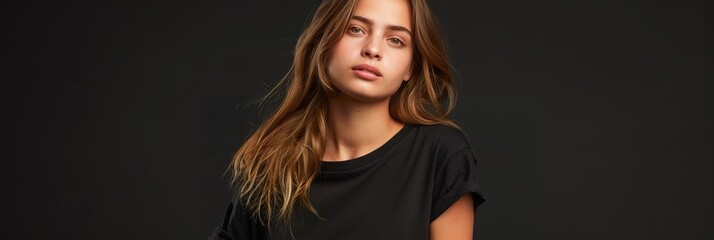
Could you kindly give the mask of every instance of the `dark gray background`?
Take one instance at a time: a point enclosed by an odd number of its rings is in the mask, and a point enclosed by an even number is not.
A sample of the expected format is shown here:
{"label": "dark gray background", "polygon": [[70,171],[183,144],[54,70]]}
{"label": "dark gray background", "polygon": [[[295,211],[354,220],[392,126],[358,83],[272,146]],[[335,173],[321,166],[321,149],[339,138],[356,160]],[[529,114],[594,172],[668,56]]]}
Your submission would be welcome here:
{"label": "dark gray background", "polygon": [[[255,106],[247,104],[259,97],[287,71],[296,38],[318,2],[313,1],[184,1],[2,2],[2,157],[3,221],[0,239],[204,239],[219,222],[230,196],[222,175],[233,153],[260,118]],[[449,54],[458,75],[460,99],[454,117],[468,133],[479,158],[480,179],[489,199],[477,212],[476,229],[478,239],[712,239],[714,235],[712,140],[712,82],[714,78],[714,35],[710,2],[699,1],[431,1],[435,11],[446,29]]]}

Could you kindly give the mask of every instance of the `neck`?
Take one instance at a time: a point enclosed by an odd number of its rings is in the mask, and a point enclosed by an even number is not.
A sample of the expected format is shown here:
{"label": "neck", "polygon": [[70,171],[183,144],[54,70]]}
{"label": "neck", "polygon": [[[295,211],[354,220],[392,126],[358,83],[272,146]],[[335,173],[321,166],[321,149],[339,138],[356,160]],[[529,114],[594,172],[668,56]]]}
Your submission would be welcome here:
{"label": "neck", "polygon": [[376,149],[385,143],[402,128],[404,124],[392,118],[389,113],[389,100],[373,103],[367,103],[352,101],[348,101],[339,96],[330,99],[328,103],[329,110],[328,117],[328,131],[323,159],[325,161],[339,161],[352,159],[366,154]]}

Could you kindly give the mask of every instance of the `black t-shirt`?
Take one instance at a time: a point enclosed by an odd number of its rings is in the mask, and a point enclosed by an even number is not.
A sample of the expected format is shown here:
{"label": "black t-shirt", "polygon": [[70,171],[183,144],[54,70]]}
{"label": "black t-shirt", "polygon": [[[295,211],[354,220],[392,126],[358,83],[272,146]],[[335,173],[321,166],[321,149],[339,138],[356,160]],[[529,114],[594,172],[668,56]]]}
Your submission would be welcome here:
{"label": "black t-shirt", "polygon": [[[400,239],[409,240],[428,239],[429,224],[466,193],[472,193],[475,208],[485,201],[475,173],[476,159],[468,140],[462,131],[445,125],[406,125],[402,129],[383,145],[368,154],[351,160],[335,162],[322,162],[320,171],[310,189],[310,200],[323,220],[306,211],[297,211],[292,221],[292,233],[297,240],[331,240]],[[210,239],[221,240],[255,240],[292,239],[289,234],[267,234],[265,228],[251,218],[239,201],[233,201],[228,208],[222,226],[218,227]]]}

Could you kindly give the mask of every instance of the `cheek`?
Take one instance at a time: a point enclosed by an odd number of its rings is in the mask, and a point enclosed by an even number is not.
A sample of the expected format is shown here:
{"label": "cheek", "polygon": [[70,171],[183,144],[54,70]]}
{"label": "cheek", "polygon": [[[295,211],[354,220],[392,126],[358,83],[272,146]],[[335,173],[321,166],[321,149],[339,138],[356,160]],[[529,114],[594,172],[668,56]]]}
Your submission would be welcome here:
{"label": "cheek", "polygon": [[340,67],[343,63],[345,56],[344,48],[343,44],[338,43],[334,48],[330,51],[328,61],[328,67],[331,74],[332,74],[335,69]]}
{"label": "cheek", "polygon": [[399,78],[403,78],[408,71],[409,73],[412,59],[412,55],[411,52],[402,52],[397,54],[398,57],[392,59],[391,63],[389,65],[394,70],[392,74],[395,75],[392,77]]}

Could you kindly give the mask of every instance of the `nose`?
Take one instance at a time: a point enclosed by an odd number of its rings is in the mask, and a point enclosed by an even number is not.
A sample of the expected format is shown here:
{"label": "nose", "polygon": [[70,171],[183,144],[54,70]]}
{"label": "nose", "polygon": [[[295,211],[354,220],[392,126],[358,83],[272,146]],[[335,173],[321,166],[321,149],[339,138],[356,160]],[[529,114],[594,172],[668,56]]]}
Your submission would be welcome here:
{"label": "nose", "polygon": [[382,57],[382,49],[380,40],[376,37],[372,37],[367,40],[367,43],[362,50],[362,54],[360,54],[364,57],[371,58],[375,58],[379,61]]}

